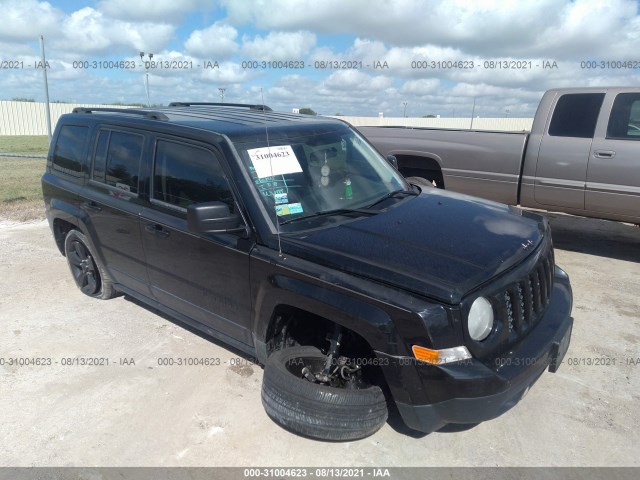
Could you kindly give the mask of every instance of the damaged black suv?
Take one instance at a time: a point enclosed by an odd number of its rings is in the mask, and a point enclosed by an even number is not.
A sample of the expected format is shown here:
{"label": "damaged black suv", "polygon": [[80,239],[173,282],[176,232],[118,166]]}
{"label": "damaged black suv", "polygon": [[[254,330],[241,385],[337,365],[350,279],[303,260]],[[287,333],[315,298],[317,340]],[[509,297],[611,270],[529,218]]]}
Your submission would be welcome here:
{"label": "damaged black suv", "polygon": [[572,292],[567,274],[555,265],[550,228],[545,217],[513,207],[432,188],[425,182],[410,183],[353,128],[336,119],[277,113],[262,105],[176,103],[157,109],[76,109],[58,122],[42,182],[48,219],[56,242],[81,292],[103,300],[125,293],[258,359],[265,367],[261,399],[268,415],[284,428],[309,437],[334,440],[358,439],[373,433],[386,422],[390,405],[394,404],[407,426],[426,433],[452,423],[475,423],[494,418],[516,403],[545,370],[556,371],[566,352],[571,334]]}

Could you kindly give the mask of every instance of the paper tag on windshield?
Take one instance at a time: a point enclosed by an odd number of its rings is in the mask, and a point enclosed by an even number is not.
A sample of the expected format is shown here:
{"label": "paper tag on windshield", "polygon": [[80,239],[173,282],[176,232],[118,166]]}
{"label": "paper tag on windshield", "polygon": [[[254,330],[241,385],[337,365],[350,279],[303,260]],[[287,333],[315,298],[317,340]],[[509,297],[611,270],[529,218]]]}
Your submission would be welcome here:
{"label": "paper tag on windshield", "polygon": [[292,173],[302,172],[301,166],[290,145],[281,145],[283,146],[266,147],[247,150],[255,170],[257,177],[261,178]]}

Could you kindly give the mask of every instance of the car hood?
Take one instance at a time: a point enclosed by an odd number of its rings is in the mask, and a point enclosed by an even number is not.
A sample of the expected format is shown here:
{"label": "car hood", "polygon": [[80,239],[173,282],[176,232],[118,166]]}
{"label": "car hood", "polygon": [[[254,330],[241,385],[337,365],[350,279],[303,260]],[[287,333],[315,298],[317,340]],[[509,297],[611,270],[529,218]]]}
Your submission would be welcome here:
{"label": "car hood", "polygon": [[293,236],[282,236],[282,248],[286,253],[452,304],[459,303],[465,294],[521,262],[535,250],[548,230],[548,224],[544,217],[520,209],[470,196],[434,189],[426,189],[421,195],[400,201],[394,206],[374,216],[362,217]]}

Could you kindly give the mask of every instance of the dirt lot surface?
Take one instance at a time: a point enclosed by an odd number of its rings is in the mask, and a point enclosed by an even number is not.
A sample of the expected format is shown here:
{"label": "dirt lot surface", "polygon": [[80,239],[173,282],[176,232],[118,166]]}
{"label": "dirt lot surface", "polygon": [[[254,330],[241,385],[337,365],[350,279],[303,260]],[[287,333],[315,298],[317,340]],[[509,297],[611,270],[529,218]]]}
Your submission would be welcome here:
{"label": "dirt lot surface", "polygon": [[[552,216],[557,261],[571,276],[575,296],[573,340],[564,363],[556,374],[545,373],[520,404],[499,418],[462,431],[412,436],[394,419],[368,439],[347,443],[321,443],[296,436],[276,426],[265,414],[260,401],[262,369],[226,347],[210,341],[167,318],[124,297],[104,302],[86,297],[75,287],[63,256],[58,253],[46,223],[0,224],[0,358],[5,360],[0,367],[0,466],[484,466],[640,466],[640,229],[628,225],[564,216]],[[158,360],[167,357],[220,358],[220,366],[158,366]],[[63,365],[76,357],[108,359],[109,365],[94,366]],[[31,366],[7,365],[10,358],[51,359],[51,365]]]}

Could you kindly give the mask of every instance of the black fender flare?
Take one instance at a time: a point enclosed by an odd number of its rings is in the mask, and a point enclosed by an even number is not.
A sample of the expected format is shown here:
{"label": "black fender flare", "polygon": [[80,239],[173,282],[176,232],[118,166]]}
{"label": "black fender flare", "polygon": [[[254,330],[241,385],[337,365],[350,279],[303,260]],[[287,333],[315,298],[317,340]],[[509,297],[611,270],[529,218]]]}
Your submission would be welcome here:
{"label": "black fender flare", "polygon": [[255,296],[253,328],[256,353],[260,362],[265,363],[268,354],[266,345],[268,330],[273,319],[273,315],[281,306],[289,306],[313,313],[359,334],[373,350],[389,351],[389,345],[403,346],[393,320],[388,311],[363,296],[355,295],[351,290],[349,294],[340,292],[340,288],[316,278],[304,279],[293,275],[275,274],[259,286]]}
{"label": "black fender flare", "polygon": [[[106,268],[106,263],[102,251],[92,240],[97,237],[88,213],[75,204],[61,200],[62,199],[52,198],[50,204],[47,215],[52,229],[54,228],[55,220],[62,220],[73,225],[84,234],[90,247],[102,265]],[[62,248],[61,252],[64,256],[64,249]]]}

